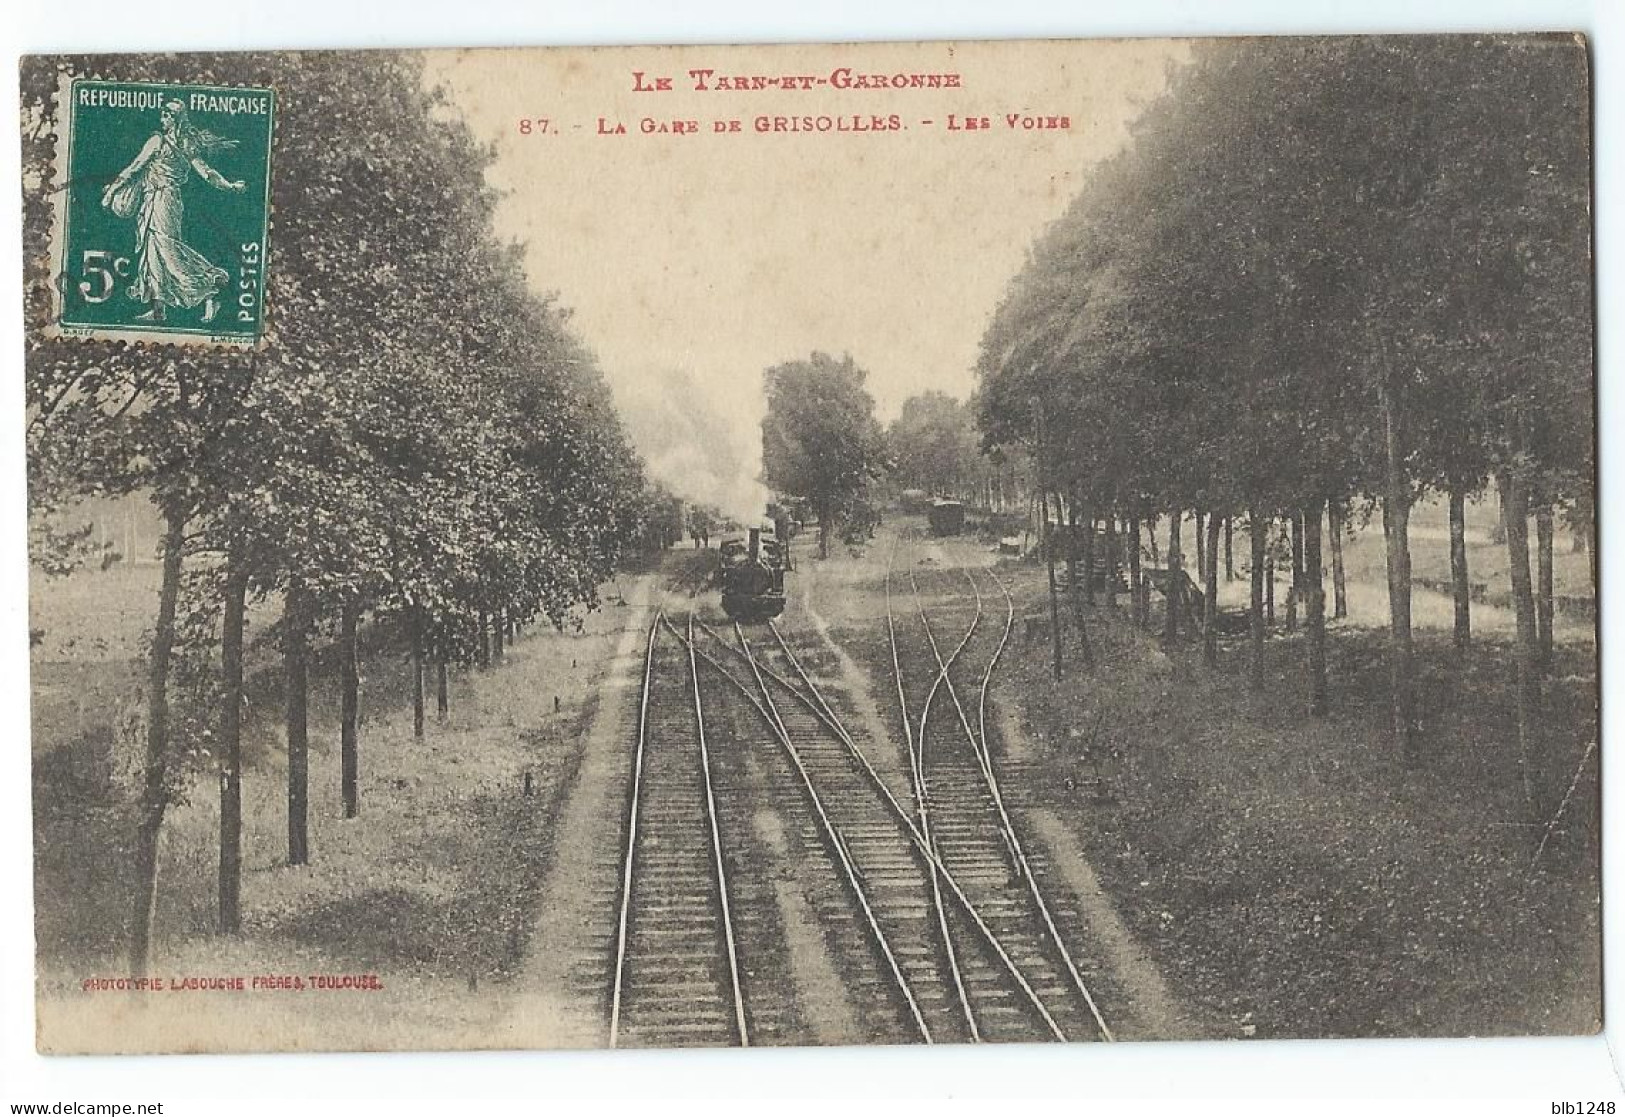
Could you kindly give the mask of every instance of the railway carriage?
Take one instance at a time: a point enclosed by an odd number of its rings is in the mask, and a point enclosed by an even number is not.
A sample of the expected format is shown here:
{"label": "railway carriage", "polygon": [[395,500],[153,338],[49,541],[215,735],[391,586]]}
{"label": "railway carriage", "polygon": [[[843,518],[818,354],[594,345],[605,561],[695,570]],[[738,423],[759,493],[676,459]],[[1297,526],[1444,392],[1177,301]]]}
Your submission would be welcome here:
{"label": "railway carriage", "polygon": [[961,533],[965,526],[965,508],[962,502],[952,500],[938,499],[932,502],[928,515],[932,533],[938,536],[956,535]]}

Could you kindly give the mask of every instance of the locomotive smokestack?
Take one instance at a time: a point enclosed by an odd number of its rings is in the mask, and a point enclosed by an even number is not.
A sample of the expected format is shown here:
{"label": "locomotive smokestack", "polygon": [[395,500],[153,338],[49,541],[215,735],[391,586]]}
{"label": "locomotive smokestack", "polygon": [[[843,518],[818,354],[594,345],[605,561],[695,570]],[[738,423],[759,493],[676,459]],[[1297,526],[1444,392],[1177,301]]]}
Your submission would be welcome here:
{"label": "locomotive smokestack", "polygon": [[761,531],[760,527],[753,527],[749,529],[749,555],[750,559],[753,563],[759,561],[760,557]]}

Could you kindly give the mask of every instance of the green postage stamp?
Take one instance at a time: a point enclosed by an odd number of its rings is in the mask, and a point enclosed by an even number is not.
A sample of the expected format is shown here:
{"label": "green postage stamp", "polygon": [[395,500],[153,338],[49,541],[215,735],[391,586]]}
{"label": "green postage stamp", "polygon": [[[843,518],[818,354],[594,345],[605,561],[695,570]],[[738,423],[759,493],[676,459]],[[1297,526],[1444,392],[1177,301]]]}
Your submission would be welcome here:
{"label": "green postage stamp", "polygon": [[124,340],[257,346],[264,336],[274,95],[270,89],[79,80],[64,83],[68,104],[59,148],[57,206],[53,245],[57,301],[53,326],[60,335]]}

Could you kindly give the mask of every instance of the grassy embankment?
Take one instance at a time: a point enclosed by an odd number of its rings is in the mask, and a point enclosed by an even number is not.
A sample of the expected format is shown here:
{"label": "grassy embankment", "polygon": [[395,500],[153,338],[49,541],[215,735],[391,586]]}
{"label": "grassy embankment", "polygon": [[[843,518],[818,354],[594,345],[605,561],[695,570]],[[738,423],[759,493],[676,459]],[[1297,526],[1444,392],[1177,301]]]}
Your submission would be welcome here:
{"label": "grassy embankment", "polygon": [[[1053,681],[1044,647],[1013,655],[1003,694],[1016,701],[1056,776],[1041,785],[1074,789],[1059,796],[1124,912],[1179,986],[1239,1032],[1272,1036],[1477,1034],[1586,1031],[1599,1026],[1600,997],[1597,755],[1581,761],[1597,732],[1597,674],[1591,621],[1561,615],[1543,725],[1543,782],[1554,805],[1578,782],[1553,840],[1533,865],[1538,839],[1523,822],[1512,679],[1512,615],[1493,603],[1474,606],[1475,646],[1464,660],[1450,647],[1451,601],[1435,591],[1417,591],[1418,696],[1425,723],[1420,768],[1404,770],[1387,728],[1386,597],[1380,524],[1372,524],[1346,546],[1352,617],[1330,628],[1331,715],[1308,717],[1303,633],[1271,640],[1265,693],[1247,691],[1245,642],[1227,643],[1217,669],[1206,669],[1194,645],[1165,656],[1151,640],[1097,608],[1094,634],[1105,647],[1101,666]],[[1491,507],[1469,510],[1469,568],[1493,601],[1507,589],[1506,547],[1490,542]],[[1448,583],[1448,535],[1442,506],[1423,505],[1411,533],[1416,576]],[[1590,595],[1590,562],[1560,533],[1555,557],[1557,594]],[[1037,611],[1044,604],[1041,576],[1020,576],[1021,609]],[[1223,599],[1245,600],[1245,582],[1236,582]]]}
{"label": "grassy embankment", "polygon": [[[579,760],[580,727],[590,715],[599,672],[625,611],[612,605],[588,618],[583,635],[536,631],[522,638],[499,668],[454,673],[449,720],[437,724],[431,704],[426,740],[412,740],[408,669],[400,653],[362,644],[361,818],[340,818],[336,674],[328,660],[312,675],[310,866],[286,866],[285,763],[280,720],[282,697],[273,648],[255,648],[245,735],[243,933],[229,940],[214,934],[218,811],[212,767],[206,757],[190,761],[182,801],[170,810],[163,841],[155,962],[168,973],[376,973],[416,1011],[457,990],[509,975],[522,956],[550,844],[548,828]],[[140,650],[156,597],[156,568],[119,566],[58,581],[35,579],[30,624],[46,631],[33,653],[36,926],[43,993],[72,990],[84,975],[120,973],[129,915],[131,810],[141,754]],[[250,637],[264,632],[276,615],[274,603],[251,612]]]}

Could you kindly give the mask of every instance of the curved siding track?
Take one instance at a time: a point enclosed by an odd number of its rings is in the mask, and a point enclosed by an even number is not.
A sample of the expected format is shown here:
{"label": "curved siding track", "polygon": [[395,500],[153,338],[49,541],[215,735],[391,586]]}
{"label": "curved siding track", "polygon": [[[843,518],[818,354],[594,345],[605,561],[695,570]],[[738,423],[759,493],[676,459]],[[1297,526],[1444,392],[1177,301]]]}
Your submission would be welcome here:
{"label": "curved siding track", "polygon": [[[1037,991],[1069,1036],[1080,1038],[1094,1033],[1109,1041],[1113,1036],[1063,937],[1004,799],[986,729],[987,695],[995,668],[1007,645],[1015,614],[1007,594],[1003,626],[986,624],[982,595],[973,573],[963,571],[965,589],[948,607],[938,607],[935,625],[916,577],[910,575],[918,626],[938,672],[931,689],[945,689],[948,709],[921,735],[932,743],[922,762],[931,778],[934,807],[939,816],[944,863],[965,881],[975,901],[987,912],[993,929],[1034,982]],[[998,1005],[990,1007],[989,1038],[1020,1038],[1021,1025]],[[965,633],[951,654],[944,655],[938,632],[960,630]],[[954,593],[955,574],[932,574],[939,597]]]}
{"label": "curved siding track", "polygon": [[[948,903],[948,930],[972,1015],[979,1022],[976,1032],[970,1030],[962,1004],[954,997],[961,1038],[1036,1039],[1068,1039],[1018,957],[1020,950],[1006,945],[994,924],[1000,913],[984,910],[976,894],[983,890],[977,882],[962,880],[944,857],[928,853],[930,844],[908,810],[884,783],[777,627],[773,632],[799,686],[779,675],[780,685],[791,691],[844,746],[852,760],[908,831],[909,838],[922,858],[932,862]],[[942,798],[935,789],[929,791],[930,814],[939,818]],[[940,970],[938,976],[948,1000],[950,975]],[[995,1034],[987,1035],[983,1016],[996,1020]]]}
{"label": "curved siding track", "polygon": [[[808,1042],[811,1037],[786,973],[793,968],[776,891],[789,872],[800,884],[866,1040],[899,1042],[1113,1038],[1059,929],[1044,893],[1044,867],[1027,854],[1004,796],[987,727],[988,690],[1014,620],[1008,592],[1002,625],[984,615],[981,585],[970,572],[909,575],[912,610],[896,609],[888,564],[886,621],[905,763],[879,764],[893,773],[889,784],[818,683],[821,649],[809,643],[798,650],[775,623],[753,641],[738,624],[726,634],[689,618],[682,629],[660,614],[649,630],[630,783],[610,1001],[610,1042],[615,1045],[731,1045]],[[782,865],[786,842],[761,837],[785,830],[800,854],[792,872]],[[779,822],[764,831],[760,813],[770,808]]]}

